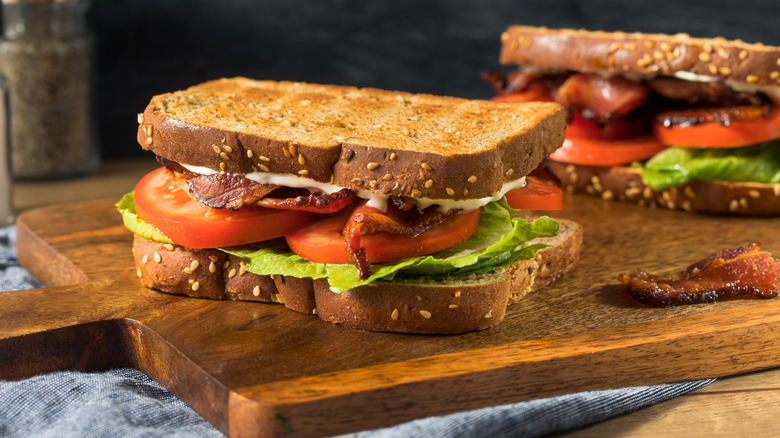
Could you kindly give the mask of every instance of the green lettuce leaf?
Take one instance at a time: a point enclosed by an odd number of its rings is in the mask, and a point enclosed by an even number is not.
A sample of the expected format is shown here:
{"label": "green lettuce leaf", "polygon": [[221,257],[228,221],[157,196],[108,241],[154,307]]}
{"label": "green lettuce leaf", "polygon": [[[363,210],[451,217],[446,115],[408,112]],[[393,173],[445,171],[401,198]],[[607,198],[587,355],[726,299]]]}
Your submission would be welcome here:
{"label": "green lettuce leaf", "polygon": [[124,224],[130,231],[144,238],[160,243],[172,244],[172,241],[155,227],[143,221],[137,217],[134,204],[134,191],[127,194],[115,205],[122,216]]}
{"label": "green lettuce leaf", "polygon": [[643,182],[655,190],[661,190],[674,186],[684,184],[692,180],[740,182],[747,181],[772,184],[780,182],[780,141],[771,141],[756,145],[736,148],[689,148],[671,147],[659,153],[646,162],[642,169]]}
{"label": "green lettuce leaf", "polygon": [[472,236],[455,246],[431,255],[407,258],[390,263],[371,264],[372,275],[367,279],[361,280],[355,265],[330,265],[314,263],[290,252],[283,252],[269,248],[255,249],[242,249],[224,248],[223,251],[250,260],[245,267],[248,271],[262,275],[278,274],[298,277],[327,278],[333,292],[339,292],[368,284],[379,279],[391,280],[397,276],[408,277],[438,275],[455,275],[488,272],[508,265],[519,258],[531,258],[537,250],[547,246],[543,244],[526,245],[529,240],[539,237],[551,237],[557,235],[559,224],[549,217],[542,217],[531,222],[510,216],[510,208],[504,204],[494,202],[482,207],[479,227]]}
{"label": "green lettuce leaf", "polygon": [[[276,248],[234,247],[219,250],[249,260],[244,269],[259,275],[282,275],[303,278],[327,278],[333,292],[340,292],[364,285],[380,279],[391,280],[397,276],[403,277],[456,275],[489,272],[508,265],[518,259],[532,258],[536,251],[549,245],[539,244],[528,245],[527,241],[540,237],[551,237],[557,235],[560,224],[548,217],[542,217],[530,222],[523,219],[510,217],[512,210],[504,201],[490,203],[482,207],[478,228],[472,236],[457,245],[431,255],[407,258],[387,263],[371,264],[372,276],[361,281],[356,267],[352,264],[336,265],[313,263],[289,251]],[[126,228],[147,239],[162,243],[174,243],[153,226],[139,219],[135,213],[133,192],[124,196],[116,205],[123,218]]]}

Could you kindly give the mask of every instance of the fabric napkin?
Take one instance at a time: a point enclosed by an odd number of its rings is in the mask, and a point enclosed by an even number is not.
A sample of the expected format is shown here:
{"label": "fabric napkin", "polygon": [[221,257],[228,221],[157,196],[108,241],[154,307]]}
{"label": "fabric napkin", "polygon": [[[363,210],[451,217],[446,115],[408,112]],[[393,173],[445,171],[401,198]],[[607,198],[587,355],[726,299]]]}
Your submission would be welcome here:
{"label": "fabric napkin", "polygon": [[[0,381],[0,437],[61,437],[65,436],[96,437],[217,437],[224,436],[162,386],[137,369],[121,368],[94,372],[60,371],[17,381]],[[575,393],[567,395],[485,408],[448,415],[414,420],[388,428],[349,434],[342,437],[380,438],[420,436],[433,437],[534,437],[577,428],[679,396],[712,383],[715,378],[688,382]],[[15,251],[16,228],[12,227],[0,228],[0,291],[21,290],[44,286],[17,263]]]}

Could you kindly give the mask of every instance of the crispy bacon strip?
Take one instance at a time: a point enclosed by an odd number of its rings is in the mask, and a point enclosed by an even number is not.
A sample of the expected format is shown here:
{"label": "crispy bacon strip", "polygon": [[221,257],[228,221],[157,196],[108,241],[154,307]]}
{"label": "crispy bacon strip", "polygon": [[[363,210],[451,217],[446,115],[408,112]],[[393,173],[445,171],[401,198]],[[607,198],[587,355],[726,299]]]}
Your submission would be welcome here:
{"label": "crispy bacon strip", "polygon": [[758,93],[750,93],[742,91],[734,91],[721,81],[701,82],[689,81],[671,77],[656,77],[647,82],[649,88],[654,92],[668,99],[680,100],[696,106],[708,106],[717,107],[739,105],[747,105],[758,106],[768,103],[766,96]]}
{"label": "crispy bacon strip", "polygon": [[735,121],[746,121],[755,120],[765,116],[770,112],[770,104],[763,105],[747,105],[713,108],[693,108],[682,110],[670,110],[659,113],[656,117],[656,121],[663,126],[668,127],[685,127],[694,126],[703,123],[714,122],[722,126],[728,126]]}
{"label": "crispy bacon strip", "polygon": [[356,195],[354,191],[350,189],[343,189],[339,191],[331,194],[311,194],[285,198],[265,197],[252,203],[253,206],[282,209],[288,209],[302,211],[308,211],[318,213],[331,213],[339,211],[351,203],[356,199]]}
{"label": "crispy bacon strip", "polygon": [[444,221],[448,218],[461,212],[461,210],[454,209],[446,212],[439,211],[434,208],[430,208],[419,214],[415,209],[403,211],[390,202],[388,205],[387,212],[368,206],[364,202],[352,212],[345,225],[343,232],[345,239],[345,247],[357,268],[361,279],[367,279],[371,274],[369,266],[370,262],[367,257],[365,249],[361,247],[360,240],[361,235],[382,232],[408,236],[415,236]]}
{"label": "crispy bacon strip", "polygon": [[676,279],[670,276],[663,276],[640,272],[627,275],[619,275],[617,279],[629,288],[633,297],[639,301],[657,307],[664,307],[689,304],[713,302],[743,295],[751,295],[757,298],[771,298],[778,295],[777,275],[780,270],[780,262],[772,257],[770,253],[760,250],[760,244],[754,243],[737,248],[720,250],[705,259],[691,265]]}
{"label": "crispy bacon strip", "polygon": [[558,89],[554,96],[554,100],[572,110],[578,111],[584,117],[602,124],[622,116],[643,104],[648,99],[649,91],[647,87],[641,83],[617,76],[607,78],[594,74],[578,73],[569,77]]}
{"label": "crispy bacon strip", "polygon": [[270,193],[279,187],[278,185],[260,184],[238,175],[221,174],[205,175],[191,173],[185,176],[189,189],[189,193],[205,205],[212,208],[226,208],[232,210],[237,210],[245,205],[254,205],[261,201]]}

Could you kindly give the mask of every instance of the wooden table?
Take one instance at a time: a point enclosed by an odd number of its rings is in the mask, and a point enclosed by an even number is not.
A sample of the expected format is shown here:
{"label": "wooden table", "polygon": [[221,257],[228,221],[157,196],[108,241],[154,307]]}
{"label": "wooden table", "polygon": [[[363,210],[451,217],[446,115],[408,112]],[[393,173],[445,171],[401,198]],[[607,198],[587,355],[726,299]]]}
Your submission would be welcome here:
{"label": "wooden table", "polygon": [[[776,429],[776,423],[771,406],[776,402],[780,402],[780,370],[776,369],[724,378],[711,385],[684,396],[562,435],[575,437],[628,435],[635,436],[709,436],[714,434],[725,435],[771,435]],[[80,201],[114,197],[118,199],[123,194],[129,191],[143,174],[158,166],[152,158],[137,158],[106,161],[96,173],[86,177],[63,181],[17,183],[14,188],[14,199],[18,211],[58,203]]]}

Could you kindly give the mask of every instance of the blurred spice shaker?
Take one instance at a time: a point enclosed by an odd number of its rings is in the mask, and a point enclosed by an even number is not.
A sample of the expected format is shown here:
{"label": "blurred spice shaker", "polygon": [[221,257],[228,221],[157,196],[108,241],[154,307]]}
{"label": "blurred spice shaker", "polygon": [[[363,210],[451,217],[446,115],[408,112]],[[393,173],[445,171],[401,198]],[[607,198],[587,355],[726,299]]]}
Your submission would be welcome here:
{"label": "blurred spice shaker", "polygon": [[96,169],[100,161],[96,138],[94,94],[93,37],[87,27],[86,16],[90,0],[0,0],[2,7],[2,38],[0,42],[0,73],[5,79],[8,95],[9,136],[11,169],[13,178],[18,180],[67,178],[88,173]]}
{"label": "blurred spice shaker", "polygon": [[7,124],[8,119],[6,110],[7,106],[5,103],[7,94],[5,84],[1,76],[0,79],[0,227],[11,225],[14,220],[14,209],[11,173],[10,168],[10,152],[9,148]]}

